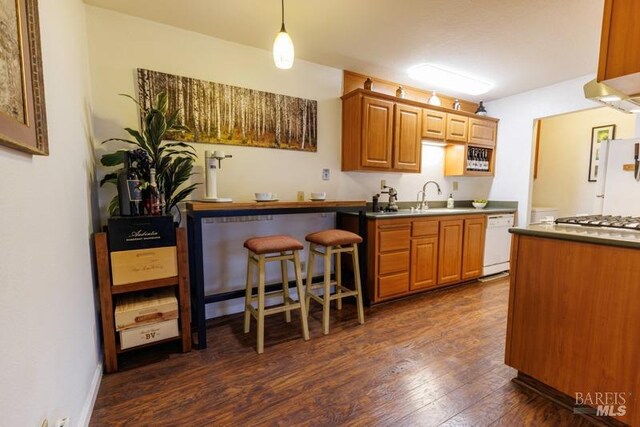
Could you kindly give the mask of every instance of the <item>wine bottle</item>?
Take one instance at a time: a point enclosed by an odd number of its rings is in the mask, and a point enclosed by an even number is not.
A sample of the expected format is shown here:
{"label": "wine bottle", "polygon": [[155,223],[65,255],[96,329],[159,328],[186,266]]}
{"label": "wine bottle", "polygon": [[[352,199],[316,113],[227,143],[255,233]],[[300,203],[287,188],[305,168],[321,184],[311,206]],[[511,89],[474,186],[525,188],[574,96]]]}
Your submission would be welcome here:
{"label": "wine bottle", "polygon": [[150,168],[150,179],[149,186],[147,190],[148,193],[146,201],[146,211],[148,215],[161,215],[160,197],[157,185],[156,178],[156,172],[155,168]]}
{"label": "wine bottle", "polygon": [[125,169],[118,174],[118,191],[120,215],[125,216],[135,216],[140,215],[140,203],[142,200],[140,180],[133,164],[133,157],[130,152],[125,152]]}

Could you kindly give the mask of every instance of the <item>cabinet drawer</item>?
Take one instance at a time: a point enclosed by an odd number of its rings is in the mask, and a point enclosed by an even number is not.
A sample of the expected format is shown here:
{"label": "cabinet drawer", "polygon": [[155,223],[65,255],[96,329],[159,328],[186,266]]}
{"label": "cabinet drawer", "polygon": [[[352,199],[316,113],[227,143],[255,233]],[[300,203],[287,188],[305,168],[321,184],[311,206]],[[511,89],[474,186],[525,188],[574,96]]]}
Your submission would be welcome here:
{"label": "cabinet drawer", "polygon": [[378,283],[378,293],[380,298],[384,298],[398,295],[406,293],[409,291],[409,273],[407,272],[390,276],[380,277]]}
{"label": "cabinet drawer", "polygon": [[405,251],[401,252],[396,252],[384,254],[379,254],[379,274],[383,275],[408,271],[409,267],[410,254],[409,251]]}
{"label": "cabinet drawer", "polygon": [[408,227],[397,229],[382,230],[378,232],[379,242],[379,252],[386,252],[404,250],[408,250],[410,245],[410,228]]}
{"label": "cabinet drawer", "polygon": [[412,237],[416,237],[431,236],[438,234],[438,220],[414,220],[412,224]]}

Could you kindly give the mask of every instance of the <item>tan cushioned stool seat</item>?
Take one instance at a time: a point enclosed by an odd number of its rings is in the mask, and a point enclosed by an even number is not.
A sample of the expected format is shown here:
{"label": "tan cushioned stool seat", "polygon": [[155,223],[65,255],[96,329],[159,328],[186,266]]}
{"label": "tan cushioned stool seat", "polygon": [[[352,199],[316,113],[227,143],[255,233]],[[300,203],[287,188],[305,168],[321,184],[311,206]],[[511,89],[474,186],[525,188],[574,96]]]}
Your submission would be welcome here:
{"label": "tan cushioned stool seat", "polygon": [[285,235],[273,235],[269,236],[257,237],[249,239],[244,242],[244,247],[257,254],[274,253],[292,250],[302,250],[304,245],[292,237]]}
{"label": "tan cushioned stool seat", "polygon": [[313,233],[306,236],[306,240],[312,243],[327,247],[332,246],[347,245],[356,243],[360,243],[364,240],[358,235],[348,231],[335,229],[331,229]]}

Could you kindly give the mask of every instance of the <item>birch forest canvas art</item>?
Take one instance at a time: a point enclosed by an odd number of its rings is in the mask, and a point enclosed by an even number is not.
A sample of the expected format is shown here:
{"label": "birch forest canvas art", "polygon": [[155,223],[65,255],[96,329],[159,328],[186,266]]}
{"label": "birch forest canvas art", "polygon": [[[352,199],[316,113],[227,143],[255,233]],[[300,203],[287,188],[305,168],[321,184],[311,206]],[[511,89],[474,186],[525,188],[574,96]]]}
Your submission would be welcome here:
{"label": "birch forest canvas art", "polygon": [[169,111],[179,109],[178,123],[189,128],[188,132],[167,134],[167,138],[178,141],[235,145],[308,151],[317,152],[317,101],[282,95],[174,75],[142,69],[138,69],[139,102],[147,109],[157,93],[164,91],[169,95]]}

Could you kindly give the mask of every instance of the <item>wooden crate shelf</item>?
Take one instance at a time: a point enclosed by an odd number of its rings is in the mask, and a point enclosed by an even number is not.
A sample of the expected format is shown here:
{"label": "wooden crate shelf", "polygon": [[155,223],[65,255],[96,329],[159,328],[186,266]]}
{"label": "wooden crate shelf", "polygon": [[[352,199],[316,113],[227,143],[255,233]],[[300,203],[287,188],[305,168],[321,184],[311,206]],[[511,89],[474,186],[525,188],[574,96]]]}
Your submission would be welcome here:
{"label": "wooden crate shelf", "polygon": [[[118,371],[118,354],[149,347],[163,343],[180,340],[182,352],[187,352],[191,350],[191,322],[187,250],[186,231],[181,228],[176,228],[176,247],[178,266],[178,276],[114,286],[112,284],[109,250],[107,240],[107,232],[94,233],[95,255],[99,287],[103,337],[105,372],[110,373]],[[179,327],[180,335],[151,343],[122,350],[116,336],[114,313],[115,296],[138,291],[162,288],[171,286],[176,287],[179,306]]]}

